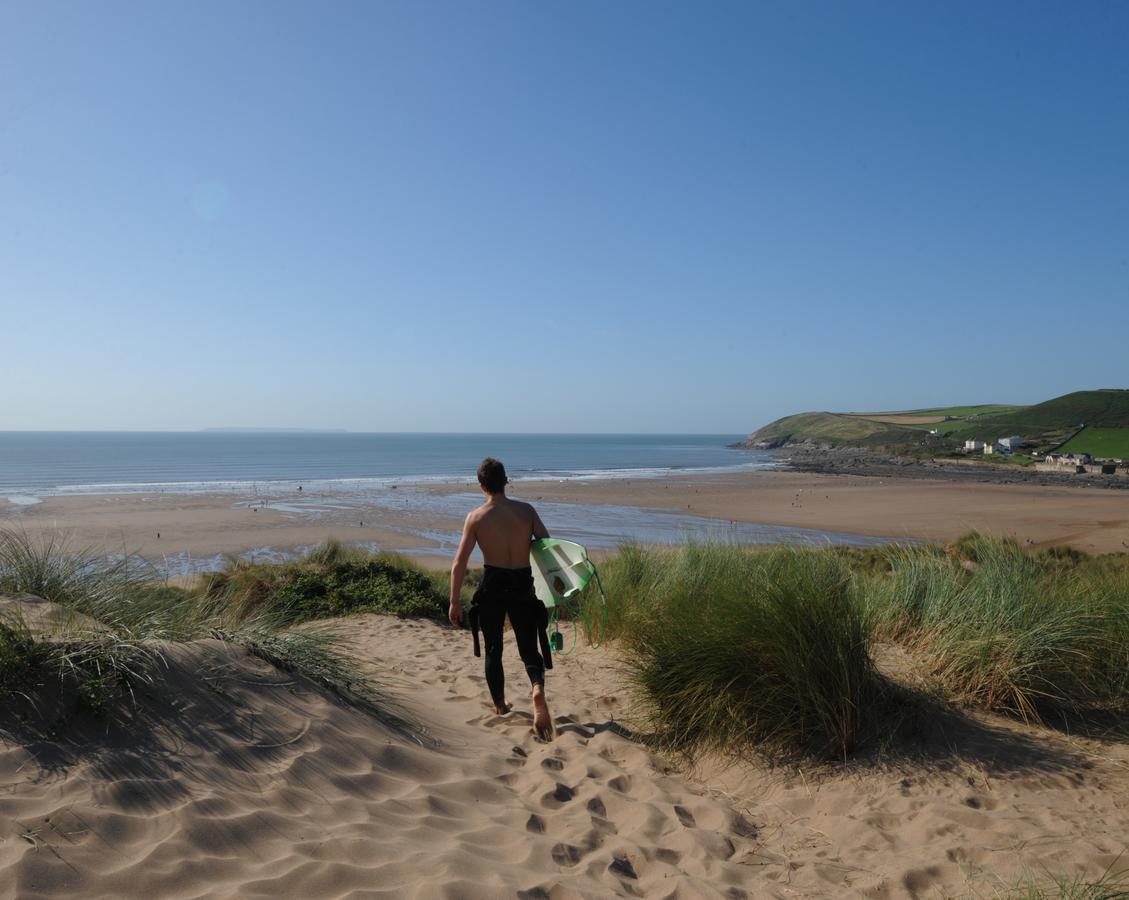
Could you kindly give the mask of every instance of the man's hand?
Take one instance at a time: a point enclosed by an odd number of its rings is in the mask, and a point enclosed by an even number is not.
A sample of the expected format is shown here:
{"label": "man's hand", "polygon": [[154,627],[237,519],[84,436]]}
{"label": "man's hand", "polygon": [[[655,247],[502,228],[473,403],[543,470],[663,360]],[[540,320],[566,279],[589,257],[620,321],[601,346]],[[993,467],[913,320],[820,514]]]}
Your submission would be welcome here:
{"label": "man's hand", "polygon": [[460,627],[462,619],[462,614],[460,598],[469,559],[476,543],[474,520],[473,511],[466,518],[460,543],[451,568],[449,620],[453,626]]}

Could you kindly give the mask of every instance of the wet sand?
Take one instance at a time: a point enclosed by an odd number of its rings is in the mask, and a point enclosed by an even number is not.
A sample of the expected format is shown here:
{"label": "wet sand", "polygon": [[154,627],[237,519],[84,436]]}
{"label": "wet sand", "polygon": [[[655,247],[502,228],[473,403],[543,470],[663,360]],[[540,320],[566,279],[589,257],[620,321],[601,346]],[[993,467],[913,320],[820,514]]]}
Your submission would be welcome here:
{"label": "wet sand", "polygon": [[[738,523],[755,523],[905,539],[947,540],[973,528],[1036,545],[1067,543],[1092,553],[1129,549],[1129,495],[1097,488],[990,484],[767,471],[735,474],[613,480],[522,482],[512,485],[511,495],[533,502],[573,504],[572,521],[583,521],[585,508],[632,508]],[[461,525],[461,511],[440,501],[456,494],[467,504],[477,488],[467,484],[423,485],[387,495],[378,506],[339,505],[327,494],[317,512],[288,506],[293,496],[244,498],[231,494],[132,494],[50,497],[31,507],[0,502],[0,523],[19,526],[30,533],[63,530],[78,544],[105,548],[107,552],[136,552],[155,560],[180,554],[196,559],[268,549],[285,550],[309,546],[329,538],[405,551],[428,564],[442,566]]]}
{"label": "wet sand", "polygon": [[1070,544],[1092,553],[1129,550],[1129,495],[1096,487],[1052,487],[1033,485],[965,483],[940,480],[881,478],[770,471],[726,475],[602,481],[525,482],[515,485],[514,496],[534,502],[540,499],[580,504],[613,503],[682,512],[719,519],[808,528],[847,533],[944,541],[972,529],[1036,544]]}

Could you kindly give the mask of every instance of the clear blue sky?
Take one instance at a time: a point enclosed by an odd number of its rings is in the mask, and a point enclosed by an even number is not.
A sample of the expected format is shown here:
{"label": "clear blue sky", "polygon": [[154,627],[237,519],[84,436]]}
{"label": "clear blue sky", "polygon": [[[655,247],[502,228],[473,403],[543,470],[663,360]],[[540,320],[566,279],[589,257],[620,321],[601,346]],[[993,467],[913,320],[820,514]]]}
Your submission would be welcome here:
{"label": "clear blue sky", "polygon": [[185,429],[230,425],[344,427],[353,430],[746,432],[790,411],[916,407],[954,402],[1034,402],[1079,388],[1129,386],[1129,3],[1119,2],[530,3],[0,2],[0,429]]}

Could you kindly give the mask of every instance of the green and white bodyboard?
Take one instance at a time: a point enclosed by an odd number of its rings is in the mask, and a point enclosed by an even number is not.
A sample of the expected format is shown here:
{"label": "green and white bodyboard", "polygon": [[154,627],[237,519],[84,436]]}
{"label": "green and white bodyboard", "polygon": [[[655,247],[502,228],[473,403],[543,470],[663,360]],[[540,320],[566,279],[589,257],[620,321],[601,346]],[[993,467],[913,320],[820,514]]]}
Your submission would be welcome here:
{"label": "green and white bodyboard", "polygon": [[546,607],[553,611],[555,607],[567,607],[578,597],[596,573],[595,567],[588,559],[586,548],[578,543],[550,538],[536,540],[531,543],[530,558],[536,595]]}

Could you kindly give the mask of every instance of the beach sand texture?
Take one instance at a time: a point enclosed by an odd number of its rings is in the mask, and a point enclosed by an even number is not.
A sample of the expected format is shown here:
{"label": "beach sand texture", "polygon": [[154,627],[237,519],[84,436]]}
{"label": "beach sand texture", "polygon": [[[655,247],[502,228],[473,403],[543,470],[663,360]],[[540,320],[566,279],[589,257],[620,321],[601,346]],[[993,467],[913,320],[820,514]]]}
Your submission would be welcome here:
{"label": "beach sand texture", "polygon": [[1025,872],[1094,876],[1119,860],[1129,834],[1129,755],[1122,746],[1079,742],[1001,722],[977,725],[959,753],[913,764],[830,771],[767,768],[753,761],[681,773],[624,732],[627,700],[611,650],[589,647],[559,658],[548,682],[558,738],[541,743],[531,733],[526,680],[511,643],[505,669],[515,712],[501,718],[488,709],[480,660],[471,655],[469,635],[430,623],[367,615],[346,620],[359,658],[376,661],[405,708],[435,743],[388,728],[246,653],[212,640],[170,650],[160,689],[143,692],[135,722],[108,730],[94,722],[55,741],[19,741],[19,723],[7,720],[0,750],[0,896],[45,897],[672,897],[883,897],[990,896]]}
{"label": "beach sand texture", "polygon": [[[1129,493],[1090,487],[1056,487],[774,472],[584,481],[518,482],[509,490],[514,497],[533,502],[554,501],[581,506],[614,505],[708,517],[716,520],[768,524],[901,539],[950,540],[971,529],[1014,538],[1024,545],[1071,544],[1089,553],[1120,552],[1129,548]],[[244,553],[266,547],[282,550],[315,545],[328,537],[406,551],[428,566],[448,567],[463,519],[439,514],[406,499],[403,506],[341,511],[312,518],[286,509],[240,507],[232,494],[193,495],[168,493],[50,497],[31,507],[0,506],[0,522],[32,532],[66,531],[77,544],[107,548],[107,552],[135,551],[152,560],[181,553],[196,559]],[[419,486],[430,493],[476,493],[476,487],[464,484]],[[443,553],[435,536],[445,534],[449,545]]]}

